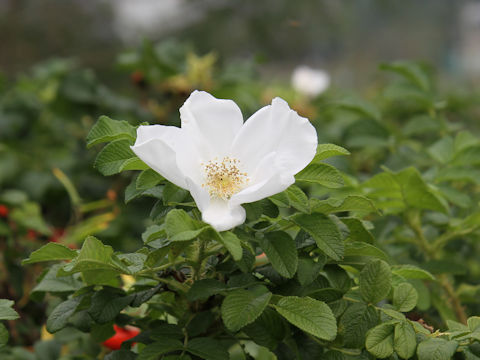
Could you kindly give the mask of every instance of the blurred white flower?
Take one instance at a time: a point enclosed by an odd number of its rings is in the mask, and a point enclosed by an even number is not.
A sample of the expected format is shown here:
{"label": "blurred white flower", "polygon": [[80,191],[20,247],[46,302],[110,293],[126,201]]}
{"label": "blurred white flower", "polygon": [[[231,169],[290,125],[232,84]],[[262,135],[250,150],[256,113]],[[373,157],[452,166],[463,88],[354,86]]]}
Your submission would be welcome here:
{"label": "blurred white flower", "polygon": [[314,97],[322,93],[327,90],[330,84],[330,77],[327,72],[318,69],[314,69],[307,66],[303,66],[296,67],[292,74],[291,83],[294,89],[299,92],[310,97]]}
{"label": "blurred white flower", "polygon": [[316,131],[309,121],[290,109],[287,103],[279,98],[273,99],[272,104],[261,108],[244,123],[240,108],[231,100],[217,99],[208,93],[195,90],[180,109],[181,127],[157,125],[140,126],[137,131],[137,139],[132,149],[140,159],[168,180],[190,192],[202,214],[203,221],[210,224],[218,231],[225,231],[243,223],[246,217],[245,210],[240,204],[254,202],[283,191],[295,182],[294,175],[304,168],[314,157],[317,146],[317,136]]}

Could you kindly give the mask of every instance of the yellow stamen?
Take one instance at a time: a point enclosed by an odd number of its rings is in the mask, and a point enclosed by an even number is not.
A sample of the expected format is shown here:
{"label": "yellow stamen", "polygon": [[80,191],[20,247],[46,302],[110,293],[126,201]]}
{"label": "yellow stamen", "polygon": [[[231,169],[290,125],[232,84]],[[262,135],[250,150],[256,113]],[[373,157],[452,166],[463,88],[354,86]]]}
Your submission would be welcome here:
{"label": "yellow stamen", "polygon": [[208,190],[211,197],[227,200],[236,193],[240,191],[249,180],[247,173],[239,171],[239,160],[228,157],[224,157],[220,162],[217,157],[213,160],[211,160],[206,164],[201,163],[204,168],[206,177],[206,181],[201,187],[208,187]]}

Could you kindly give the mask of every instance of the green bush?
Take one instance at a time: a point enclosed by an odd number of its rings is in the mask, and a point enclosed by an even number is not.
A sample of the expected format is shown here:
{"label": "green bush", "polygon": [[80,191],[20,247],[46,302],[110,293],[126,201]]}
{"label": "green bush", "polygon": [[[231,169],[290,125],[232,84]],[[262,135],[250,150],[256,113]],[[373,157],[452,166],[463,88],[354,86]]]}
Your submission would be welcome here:
{"label": "green bush", "polygon": [[[143,244],[132,250],[119,250],[103,243],[101,234],[86,237],[78,251],[52,241],[30,254],[23,264],[49,263],[30,296],[37,301],[48,300],[46,330],[55,336],[36,343],[36,353],[53,354],[46,359],[104,358],[109,359],[375,359],[420,359],[480,358],[479,344],[478,257],[479,201],[480,143],[474,119],[479,97],[471,96],[463,100],[436,91],[431,71],[423,65],[406,61],[381,65],[381,70],[392,74],[387,83],[374,90],[370,102],[358,97],[326,94],[315,99],[307,99],[278,84],[264,90],[244,65],[244,76],[236,76],[228,66],[215,68],[213,57],[196,57],[186,49],[168,44],[157,48],[145,43],[141,52],[121,56],[121,66],[135,73],[147,90],[154,121],[178,126],[177,108],[193,88],[205,88],[219,97],[234,98],[249,115],[271,93],[281,93],[301,114],[308,115],[320,135],[315,159],[296,176],[296,183],[283,192],[244,206],[248,220],[231,230],[218,232],[204,221],[190,194],[154,172],[132,152],[137,126],[102,115],[86,137],[88,147],[102,147],[93,163],[100,174],[131,180],[125,191],[126,210],[140,201],[151,209],[149,219],[141,219]],[[100,344],[114,335],[114,326],[134,325],[141,333],[123,344],[121,349],[109,352]],[[8,346],[5,357],[13,359],[29,359],[31,354],[18,347]],[[9,303],[5,303],[4,320],[14,319]],[[6,329],[0,328],[0,338],[6,343]]]}

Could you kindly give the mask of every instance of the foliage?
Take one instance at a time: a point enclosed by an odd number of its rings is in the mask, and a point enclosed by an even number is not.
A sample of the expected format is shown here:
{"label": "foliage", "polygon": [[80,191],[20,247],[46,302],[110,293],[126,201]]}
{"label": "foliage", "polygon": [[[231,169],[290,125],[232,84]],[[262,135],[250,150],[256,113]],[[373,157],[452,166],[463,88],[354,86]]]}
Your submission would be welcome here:
{"label": "foliage", "polygon": [[[457,104],[435,90],[431,73],[417,63],[397,62],[380,66],[393,77],[371,102],[352,97],[305,99],[285,88],[276,89],[301,113],[310,117],[319,134],[321,144],[312,163],[296,176],[296,185],[267,199],[246,205],[247,222],[230,231],[218,232],[202,221],[190,195],[146,167],[128,148],[135,141],[135,123],[102,116],[86,136],[88,146],[98,148],[95,167],[102,175],[116,175],[131,182],[125,189],[126,209],[137,205],[140,198],[152,209],[141,237],[143,244],[132,250],[119,250],[88,233],[79,250],[52,242],[31,253],[24,265],[48,263],[30,297],[38,301],[49,300],[46,330],[52,338],[37,343],[36,348],[59,358],[61,345],[68,345],[60,359],[93,358],[107,354],[99,345],[112,336],[114,326],[134,325],[142,333],[123,344],[123,348],[105,355],[105,359],[318,359],[408,359],[479,358],[479,338],[478,265],[479,194],[478,183],[480,141],[468,120],[460,123],[451,113]],[[159,88],[168,89],[174,100],[150,100],[155,122],[175,124],[177,101],[195,87],[206,88],[219,97],[236,98],[248,112],[261,100],[261,88],[252,77],[232,77],[227,67],[216,71],[212,55],[199,57],[171,44],[156,47],[146,43],[139,53],[121,56],[122,67],[137,71],[150,97]],[[8,346],[6,356],[21,358],[21,348]]]}

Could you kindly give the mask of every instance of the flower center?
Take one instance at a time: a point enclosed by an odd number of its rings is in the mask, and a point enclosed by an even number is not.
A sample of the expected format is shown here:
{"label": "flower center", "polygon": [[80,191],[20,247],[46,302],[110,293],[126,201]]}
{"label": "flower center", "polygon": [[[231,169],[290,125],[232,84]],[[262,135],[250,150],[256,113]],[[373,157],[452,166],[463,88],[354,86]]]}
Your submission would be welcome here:
{"label": "flower center", "polygon": [[239,163],[239,160],[229,157],[225,157],[220,161],[216,158],[205,163],[202,163],[206,177],[206,181],[201,187],[208,187],[208,190],[211,197],[227,200],[232,196],[243,188],[243,187],[249,180],[246,173],[240,171],[238,167]]}

